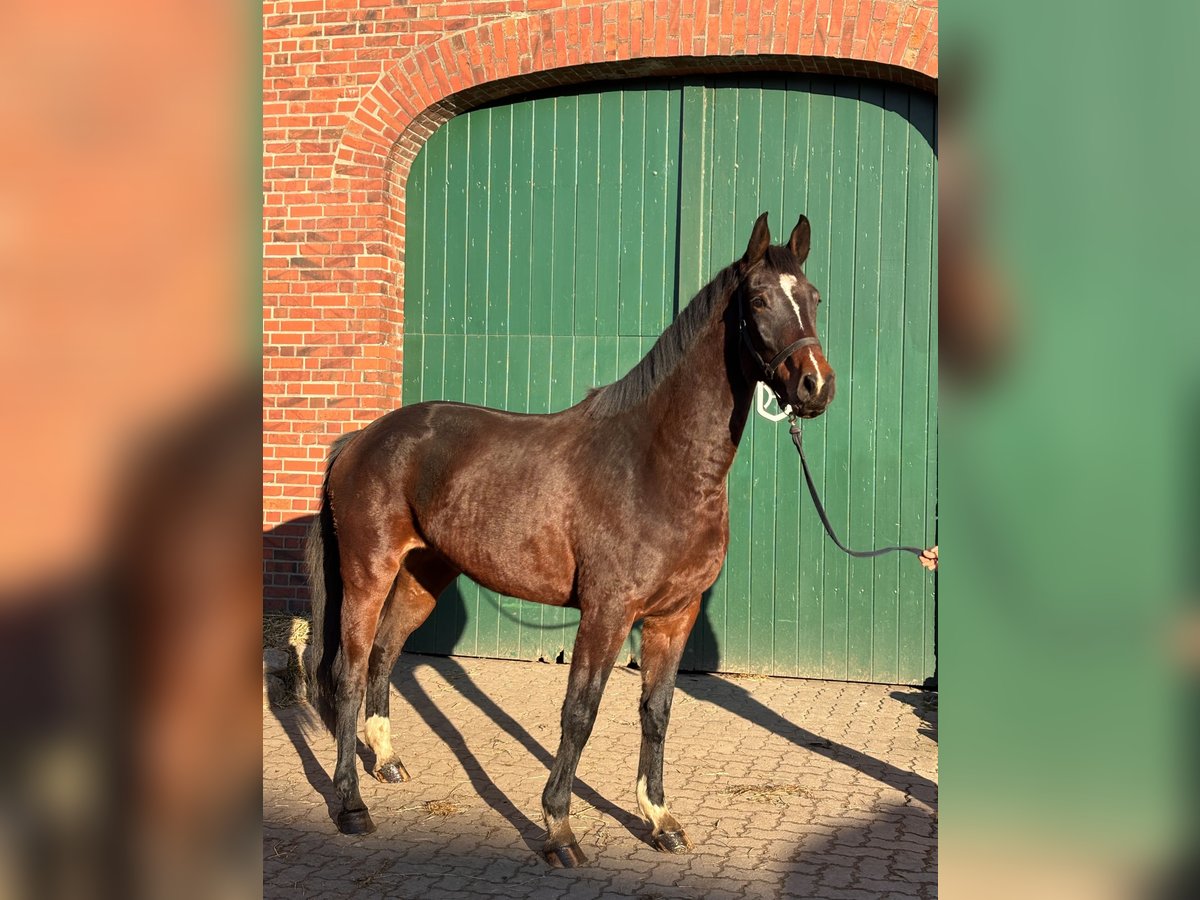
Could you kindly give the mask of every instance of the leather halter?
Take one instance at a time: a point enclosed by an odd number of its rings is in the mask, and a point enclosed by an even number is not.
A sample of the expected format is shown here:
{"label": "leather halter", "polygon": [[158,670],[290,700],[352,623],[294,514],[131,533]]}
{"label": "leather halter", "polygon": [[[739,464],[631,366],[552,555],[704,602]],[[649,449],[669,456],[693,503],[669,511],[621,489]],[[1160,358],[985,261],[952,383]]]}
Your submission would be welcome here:
{"label": "leather halter", "polygon": [[[771,386],[770,382],[775,376],[775,372],[779,365],[796,350],[805,346],[820,346],[820,340],[815,337],[804,337],[789,344],[781,350],[769,362],[764,362],[762,358],[750,339],[747,330],[747,326],[743,311],[741,298],[739,296],[739,331],[743,342],[749,351],[753,360],[758,364],[762,373],[760,380],[773,390],[781,400],[780,394]],[[783,408],[786,404],[781,402],[779,407]]]}

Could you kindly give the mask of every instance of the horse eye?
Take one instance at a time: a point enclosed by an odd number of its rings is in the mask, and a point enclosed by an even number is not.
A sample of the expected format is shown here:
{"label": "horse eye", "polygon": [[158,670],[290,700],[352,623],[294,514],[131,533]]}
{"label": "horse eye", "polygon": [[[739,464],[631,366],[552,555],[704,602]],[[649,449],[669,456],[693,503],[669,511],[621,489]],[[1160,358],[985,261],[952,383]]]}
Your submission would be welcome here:
{"label": "horse eye", "polygon": [[759,295],[752,297],[750,301],[752,308],[758,309],[762,309],[766,307],[766,299]]}

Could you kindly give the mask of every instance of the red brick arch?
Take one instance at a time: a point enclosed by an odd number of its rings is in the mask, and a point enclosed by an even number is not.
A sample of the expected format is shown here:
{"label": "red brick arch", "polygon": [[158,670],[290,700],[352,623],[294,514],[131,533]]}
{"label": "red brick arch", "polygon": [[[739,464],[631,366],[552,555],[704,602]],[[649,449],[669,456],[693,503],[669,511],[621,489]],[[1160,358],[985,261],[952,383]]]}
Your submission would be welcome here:
{"label": "red brick arch", "polygon": [[[937,2],[870,0],[808,0],[798,3],[711,2],[707,0],[598,0],[526,16],[489,21],[441,38],[395,62],[363,98],[346,129],[337,153],[336,171],[349,173],[378,167],[409,128],[431,129],[454,113],[477,104],[462,99],[491,100],[534,88],[592,80],[603,67],[605,77],[735,70],[792,70],[881,77],[937,90]],[[411,162],[417,147],[401,143],[401,158]]]}
{"label": "red brick arch", "polygon": [[[315,508],[324,448],[334,435],[368,422],[399,404],[403,317],[404,191],[409,168],[427,137],[453,115],[492,100],[549,87],[613,78],[749,71],[797,71],[883,78],[937,92],[937,0],[545,0],[465,0],[437,5],[438,22],[413,24],[413,5],[387,6],[388,0],[267,0],[264,48],[281,47],[278,92],[265,86],[264,335],[264,529],[275,529],[267,547],[267,595],[277,606],[304,594],[296,567],[298,539],[285,525]],[[397,38],[372,40],[387,22]],[[349,60],[338,62],[341,44],[350,45]],[[365,84],[354,70],[378,72]],[[286,140],[292,134],[317,140]]]}

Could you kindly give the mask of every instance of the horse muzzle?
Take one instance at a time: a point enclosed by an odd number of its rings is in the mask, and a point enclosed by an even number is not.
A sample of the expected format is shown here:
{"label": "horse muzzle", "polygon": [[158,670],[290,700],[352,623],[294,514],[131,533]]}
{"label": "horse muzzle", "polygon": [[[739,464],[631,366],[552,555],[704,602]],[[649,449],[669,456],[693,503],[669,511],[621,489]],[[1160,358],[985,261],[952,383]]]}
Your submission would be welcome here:
{"label": "horse muzzle", "polygon": [[823,413],[829,405],[835,394],[835,378],[832,372],[823,377],[820,373],[804,372],[799,379],[789,399],[789,404],[795,414],[801,418],[815,418]]}

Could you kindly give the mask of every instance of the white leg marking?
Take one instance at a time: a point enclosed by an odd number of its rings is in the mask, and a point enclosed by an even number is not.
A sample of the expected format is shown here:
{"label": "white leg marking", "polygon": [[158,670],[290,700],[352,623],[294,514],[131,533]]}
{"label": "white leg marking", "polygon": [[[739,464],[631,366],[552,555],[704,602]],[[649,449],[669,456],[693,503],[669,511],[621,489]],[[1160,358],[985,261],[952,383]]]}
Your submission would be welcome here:
{"label": "white leg marking", "polygon": [[655,804],[649,799],[647,789],[647,780],[645,776],[639,776],[637,783],[637,800],[640,813],[643,820],[651,824],[656,832],[660,830],[663,819],[670,814],[666,807]]}
{"label": "white leg marking", "polygon": [[816,393],[819,394],[824,384],[824,380],[819,366],[815,358],[814,350],[810,346],[809,351],[810,362],[811,361],[814,367],[817,384],[816,389]]}
{"label": "white leg marking", "polygon": [[803,335],[804,328],[799,307],[794,298],[794,294],[793,290],[797,282],[796,277],[789,274],[781,274],[779,277],[780,286],[792,306],[799,323]]}
{"label": "white leg marking", "polygon": [[376,754],[377,764],[381,765],[392,760],[393,754],[391,739],[390,722],[389,718],[377,715],[371,715],[366,722],[366,741]]}

